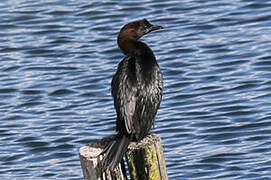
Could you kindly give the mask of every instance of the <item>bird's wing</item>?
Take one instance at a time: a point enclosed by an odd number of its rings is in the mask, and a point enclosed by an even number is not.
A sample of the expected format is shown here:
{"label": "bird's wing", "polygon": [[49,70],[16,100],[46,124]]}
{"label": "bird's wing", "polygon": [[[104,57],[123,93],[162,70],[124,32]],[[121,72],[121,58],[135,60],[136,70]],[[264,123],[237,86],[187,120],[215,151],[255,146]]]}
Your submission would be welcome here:
{"label": "bird's wing", "polygon": [[[134,82],[127,76],[127,72],[125,72],[125,68],[126,70],[128,65],[129,67],[128,59],[124,59],[119,65],[117,72],[114,76],[112,80],[111,87],[112,85],[112,95],[114,99],[114,102],[115,108],[117,112],[117,131],[121,131],[125,128],[128,134],[130,134],[135,131],[134,130],[133,121],[133,117],[135,113],[136,103],[137,87],[135,87],[132,83]],[[125,123],[125,127],[123,126]]]}
{"label": "bird's wing", "polygon": [[124,102],[122,110],[123,110],[122,114],[124,115],[124,119],[126,130],[129,134],[132,132],[134,132],[133,118],[134,112],[135,114],[136,100],[136,96],[135,98],[134,94],[130,94],[129,98],[128,96],[127,98]]}

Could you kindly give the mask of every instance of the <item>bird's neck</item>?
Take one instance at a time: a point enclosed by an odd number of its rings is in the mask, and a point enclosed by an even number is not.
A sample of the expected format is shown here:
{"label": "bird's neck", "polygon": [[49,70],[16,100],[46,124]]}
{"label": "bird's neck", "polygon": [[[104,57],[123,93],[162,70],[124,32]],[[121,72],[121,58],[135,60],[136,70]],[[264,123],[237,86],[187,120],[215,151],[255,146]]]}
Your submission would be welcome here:
{"label": "bird's neck", "polygon": [[156,61],[156,59],[151,49],[145,43],[138,41],[137,41],[134,48],[133,53],[132,55],[129,55],[134,62],[134,66],[133,64],[136,74],[135,72],[138,81],[143,82],[151,82],[151,79],[152,81],[154,71],[158,65]]}
{"label": "bird's neck", "polygon": [[119,38],[118,41],[118,43],[119,47],[124,54],[130,56],[134,56],[141,57],[145,59],[155,59],[154,55],[152,51],[148,46],[148,45],[140,41],[128,39],[123,39]]}
{"label": "bird's neck", "polygon": [[134,54],[134,53],[136,50],[136,45],[138,41],[129,39],[125,39],[119,38],[118,41],[118,45],[122,52],[126,55],[130,55]]}

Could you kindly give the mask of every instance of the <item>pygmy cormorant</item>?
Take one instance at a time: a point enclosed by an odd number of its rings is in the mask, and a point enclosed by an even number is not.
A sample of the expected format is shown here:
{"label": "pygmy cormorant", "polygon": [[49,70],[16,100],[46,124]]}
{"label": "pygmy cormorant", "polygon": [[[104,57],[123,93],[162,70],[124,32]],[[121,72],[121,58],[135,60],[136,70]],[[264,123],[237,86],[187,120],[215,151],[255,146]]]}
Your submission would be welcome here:
{"label": "pygmy cormorant", "polygon": [[111,92],[114,99],[114,104],[117,114],[116,125],[117,135],[115,139],[108,145],[104,151],[103,168],[105,169],[113,170],[121,160],[128,147],[129,143],[132,141],[141,141],[149,132],[153,123],[162,98],[163,78],[155,57],[151,49],[144,43],[139,40],[142,36],[150,32],[164,27],[153,25],[145,19],[140,20],[129,23],[124,26],[119,33],[117,42],[119,47],[126,56],[119,64],[116,74],[113,77],[111,84],[112,90]]}

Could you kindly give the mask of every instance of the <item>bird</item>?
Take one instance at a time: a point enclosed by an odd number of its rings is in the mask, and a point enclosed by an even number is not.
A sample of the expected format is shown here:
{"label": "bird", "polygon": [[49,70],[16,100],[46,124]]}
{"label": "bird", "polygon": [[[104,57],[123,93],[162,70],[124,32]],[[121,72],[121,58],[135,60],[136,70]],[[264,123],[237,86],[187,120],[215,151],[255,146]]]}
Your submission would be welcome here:
{"label": "bird", "polygon": [[109,143],[103,151],[104,155],[102,162],[103,169],[104,171],[108,170],[113,171],[122,159],[131,141],[138,142],[148,135],[153,124],[162,99],[163,87],[163,77],[160,69],[153,52],[147,44],[139,40],[143,36],[153,31],[163,29],[163,27],[161,26],[151,24],[147,19],[143,19],[134,21],[127,24],[122,27],[118,35],[117,42],[120,49],[126,57],[119,63],[117,70],[112,79],[111,86],[111,93],[113,98],[117,116],[116,119],[116,128],[117,134],[111,143]]}

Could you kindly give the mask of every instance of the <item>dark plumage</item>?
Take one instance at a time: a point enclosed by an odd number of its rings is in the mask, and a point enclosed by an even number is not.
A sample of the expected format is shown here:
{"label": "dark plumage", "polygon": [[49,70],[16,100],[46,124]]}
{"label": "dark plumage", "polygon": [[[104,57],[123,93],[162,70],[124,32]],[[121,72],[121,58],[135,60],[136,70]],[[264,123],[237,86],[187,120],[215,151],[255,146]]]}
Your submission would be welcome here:
{"label": "dark plumage", "polygon": [[153,123],[162,98],[163,81],[161,72],[154,55],[151,49],[144,43],[138,40],[144,35],[154,30],[162,29],[162,27],[150,24],[146,19],[132,22],[125,25],[121,30],[118,37],[118,44],[121,50],[126,56],[119,64],[117,71],[112,80],[111,87],[112,85],[112,95],[114,99],[114,105],[117,113],[116,128],[118,133],[114,141],[108,145],[104,152],[105,156],[103,160],[103,164],[104,170],[108,169],[113,170],[120,161],[126,151],[128,146],[131,141],[139,141],[145,137],[149,132]]}

